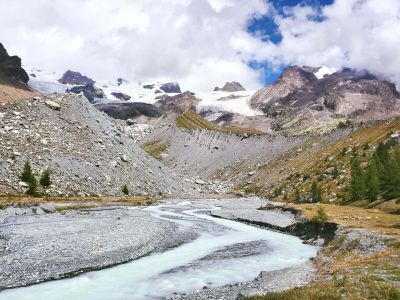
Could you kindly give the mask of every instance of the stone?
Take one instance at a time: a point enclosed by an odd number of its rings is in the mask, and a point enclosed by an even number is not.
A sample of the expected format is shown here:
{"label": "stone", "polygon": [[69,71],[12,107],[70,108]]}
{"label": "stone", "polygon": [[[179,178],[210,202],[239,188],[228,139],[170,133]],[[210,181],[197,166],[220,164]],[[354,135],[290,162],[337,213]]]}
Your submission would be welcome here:
{"label": "stone", "polygon": [[126,162],[130,161],[129,160],[127,156],[125,155],[123,155],[120,157],[121,161]]}
{"label": "stone", "polygon": [[61,105],[58,103],[51,100],[45,100],[45,105],[50,108],[54,110],[59,110],[57,111],[61,110]]}

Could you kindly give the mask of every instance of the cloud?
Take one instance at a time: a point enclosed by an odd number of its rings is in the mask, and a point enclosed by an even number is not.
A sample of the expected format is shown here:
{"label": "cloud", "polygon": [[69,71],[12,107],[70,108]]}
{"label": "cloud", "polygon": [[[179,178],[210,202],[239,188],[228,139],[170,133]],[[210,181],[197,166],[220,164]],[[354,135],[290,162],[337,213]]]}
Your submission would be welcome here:
{"label": "cloud", "polygon": [[252,55],[245,51],[239,51],[236,40],[240,37],[248,42],[257,43],[257,39],[246,32],[248,19],[268,12],[268,4],[262,0],[115,0],[54,0],[50,1],[46,0],[0,0],[0,28],[0,40],[11,53],[20,55],[26,65],[51,71],[62,72],[68,69],[80,71],[99,80],[112,80],[118,77],[124,77],[133,81],[178,80],[184,89],[210,89],[227,81],[237,80],[248,88],[257,88],[261,86],[260,77],[261,73],[249,67],[245,59]]}
{"label": "cloud", "polygon": [[308,6],[299,6],[286,9],[286,16],[276,16],[275,20],[282,35],[282,41],[277,45],[270,44],[264,46],[265,51],[260,53],[259,59],[265,59],[276,65],[282,65],[295,64],[317,66],[324,65],[337,68],[348,67],[367,70],[395,82],[400,88],[400,43],[398,37],[400,30],[400,0],[336,0],[332,5],[326,6],[318,11]]}
{"label": "cloud", "polygon": [[[157,80],[178,80],[184,90],[208,90],[232,80],[240,81],[247,89],[255,89],[262,85],[263,76],[291,64],[318,66],[324,65],[335,68],[350,67],[369,70],[400,85],[400,43],[397,36],[400,31],[400,0],[337,0],[330,6],[311,5],[320,1],[306,1],[295,7],[277,7],[279,1],[251,0],[66,0],[0,0],[0,40],[11,53],[20,55],[26,65],[51,71],[62,72],[67,69],[78,70],[98,80],[112,80],[118,77],[124,77],[132,81],[151,82]],[[277,24],[272,26],[276,36],[282,36],[280,43],[265,40],[269,33],[263,34],[259,32],[248,33],[249,21],[266,16]],[[250,61],[252,65],[264,66],[259,70],[249,67]]]}

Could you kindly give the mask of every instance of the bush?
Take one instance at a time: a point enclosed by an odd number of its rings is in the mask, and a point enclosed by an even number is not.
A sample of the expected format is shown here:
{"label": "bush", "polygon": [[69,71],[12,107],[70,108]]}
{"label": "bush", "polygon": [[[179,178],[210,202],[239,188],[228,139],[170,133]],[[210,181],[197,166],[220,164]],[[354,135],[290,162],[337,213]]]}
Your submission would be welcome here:
{"label": "bush", "polygon": [[319,207],[317,213],[312,219],[313,221],[322,222],[326,222],[328,220],[328,216],[323,208],[324,207]]}
{"label": "bush", "polygon": [[129,194],[129,190],[126,184],[125,184],[122,189],[122,192],[126,195],[128,195]]}
{"label": "bush", "polygon": [[26,161],[24,167],[23,171],[20,178],[23,182],[29,183],[33,175],[31,166],[29,161]]}
{"label": "bush", "polygon": [[40,185],[44,187],[49,187],[51,184],[52,183],[51,180],[50,175],[51,177],[51,171],[48,169],[47,169],[43,171],[41,177],[39,181]]}
{"label": "bush", "polygon": [[26,161],[24,167],[23,171],[20,178],[21,180],[22,181],[28,183],[28,188],[25,193],[28,195],[29,195],[33,196],[37,194],[37,186],[38,184],[36,179],[32,171],[31,165],[30,165],[29,161]]}

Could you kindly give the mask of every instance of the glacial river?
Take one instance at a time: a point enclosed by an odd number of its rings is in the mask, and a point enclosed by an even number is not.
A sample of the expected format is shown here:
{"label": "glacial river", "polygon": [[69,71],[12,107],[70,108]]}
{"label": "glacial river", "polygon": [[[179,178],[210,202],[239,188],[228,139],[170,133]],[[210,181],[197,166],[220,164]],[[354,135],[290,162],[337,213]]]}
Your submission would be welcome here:
{"label": "glacial river", "polygon": [[176,293],[188,293],[202,289],[205,285],[209,288],[253,280],[262,271],[276,270],[301,264],[307,261],[316,254],[317,248],[312,246],[303,244],[301,240],[295,237],[228,220],[211,217],[202,210],[193,209],[188,201],[180,204],[163,205],[144,208],[132,208],[145,210],[155,217],[177,223],[181,230],[191,234],[194,238],[182,245],[161,253],[155,253],[122,265],[99,271],[89,272],[73,278],[47,282],[27,287],[7,290],[0,293],[0,300],[26,300],[30,299],[59,300],[71,299],[76,300],[88,300],[109,299],[113,300],[132,299],[158,299],[170,296]]}

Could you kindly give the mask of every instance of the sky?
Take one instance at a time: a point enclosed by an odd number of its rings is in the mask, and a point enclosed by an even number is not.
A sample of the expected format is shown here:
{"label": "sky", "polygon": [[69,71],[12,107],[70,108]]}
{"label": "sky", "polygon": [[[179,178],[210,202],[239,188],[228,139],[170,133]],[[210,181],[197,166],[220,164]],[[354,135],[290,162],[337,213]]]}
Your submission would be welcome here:
{"label": "sky", "polygon": [[400,41],[397,36],[400,31],[400,0],[134,0],[34,0],[0,0],[0,39],[10,54],[19,55],[26,66],[61,73],[69,69],[80,72],[99,81],[113,80],[122,77],[134,82],[178,81],[183,90],[210,90],[232,80],[239,81],[248,89],[258,89],[276,80],[284,68],[289,65],[327,66],[336,68],[349,67],[370,71],[400,86]]}

